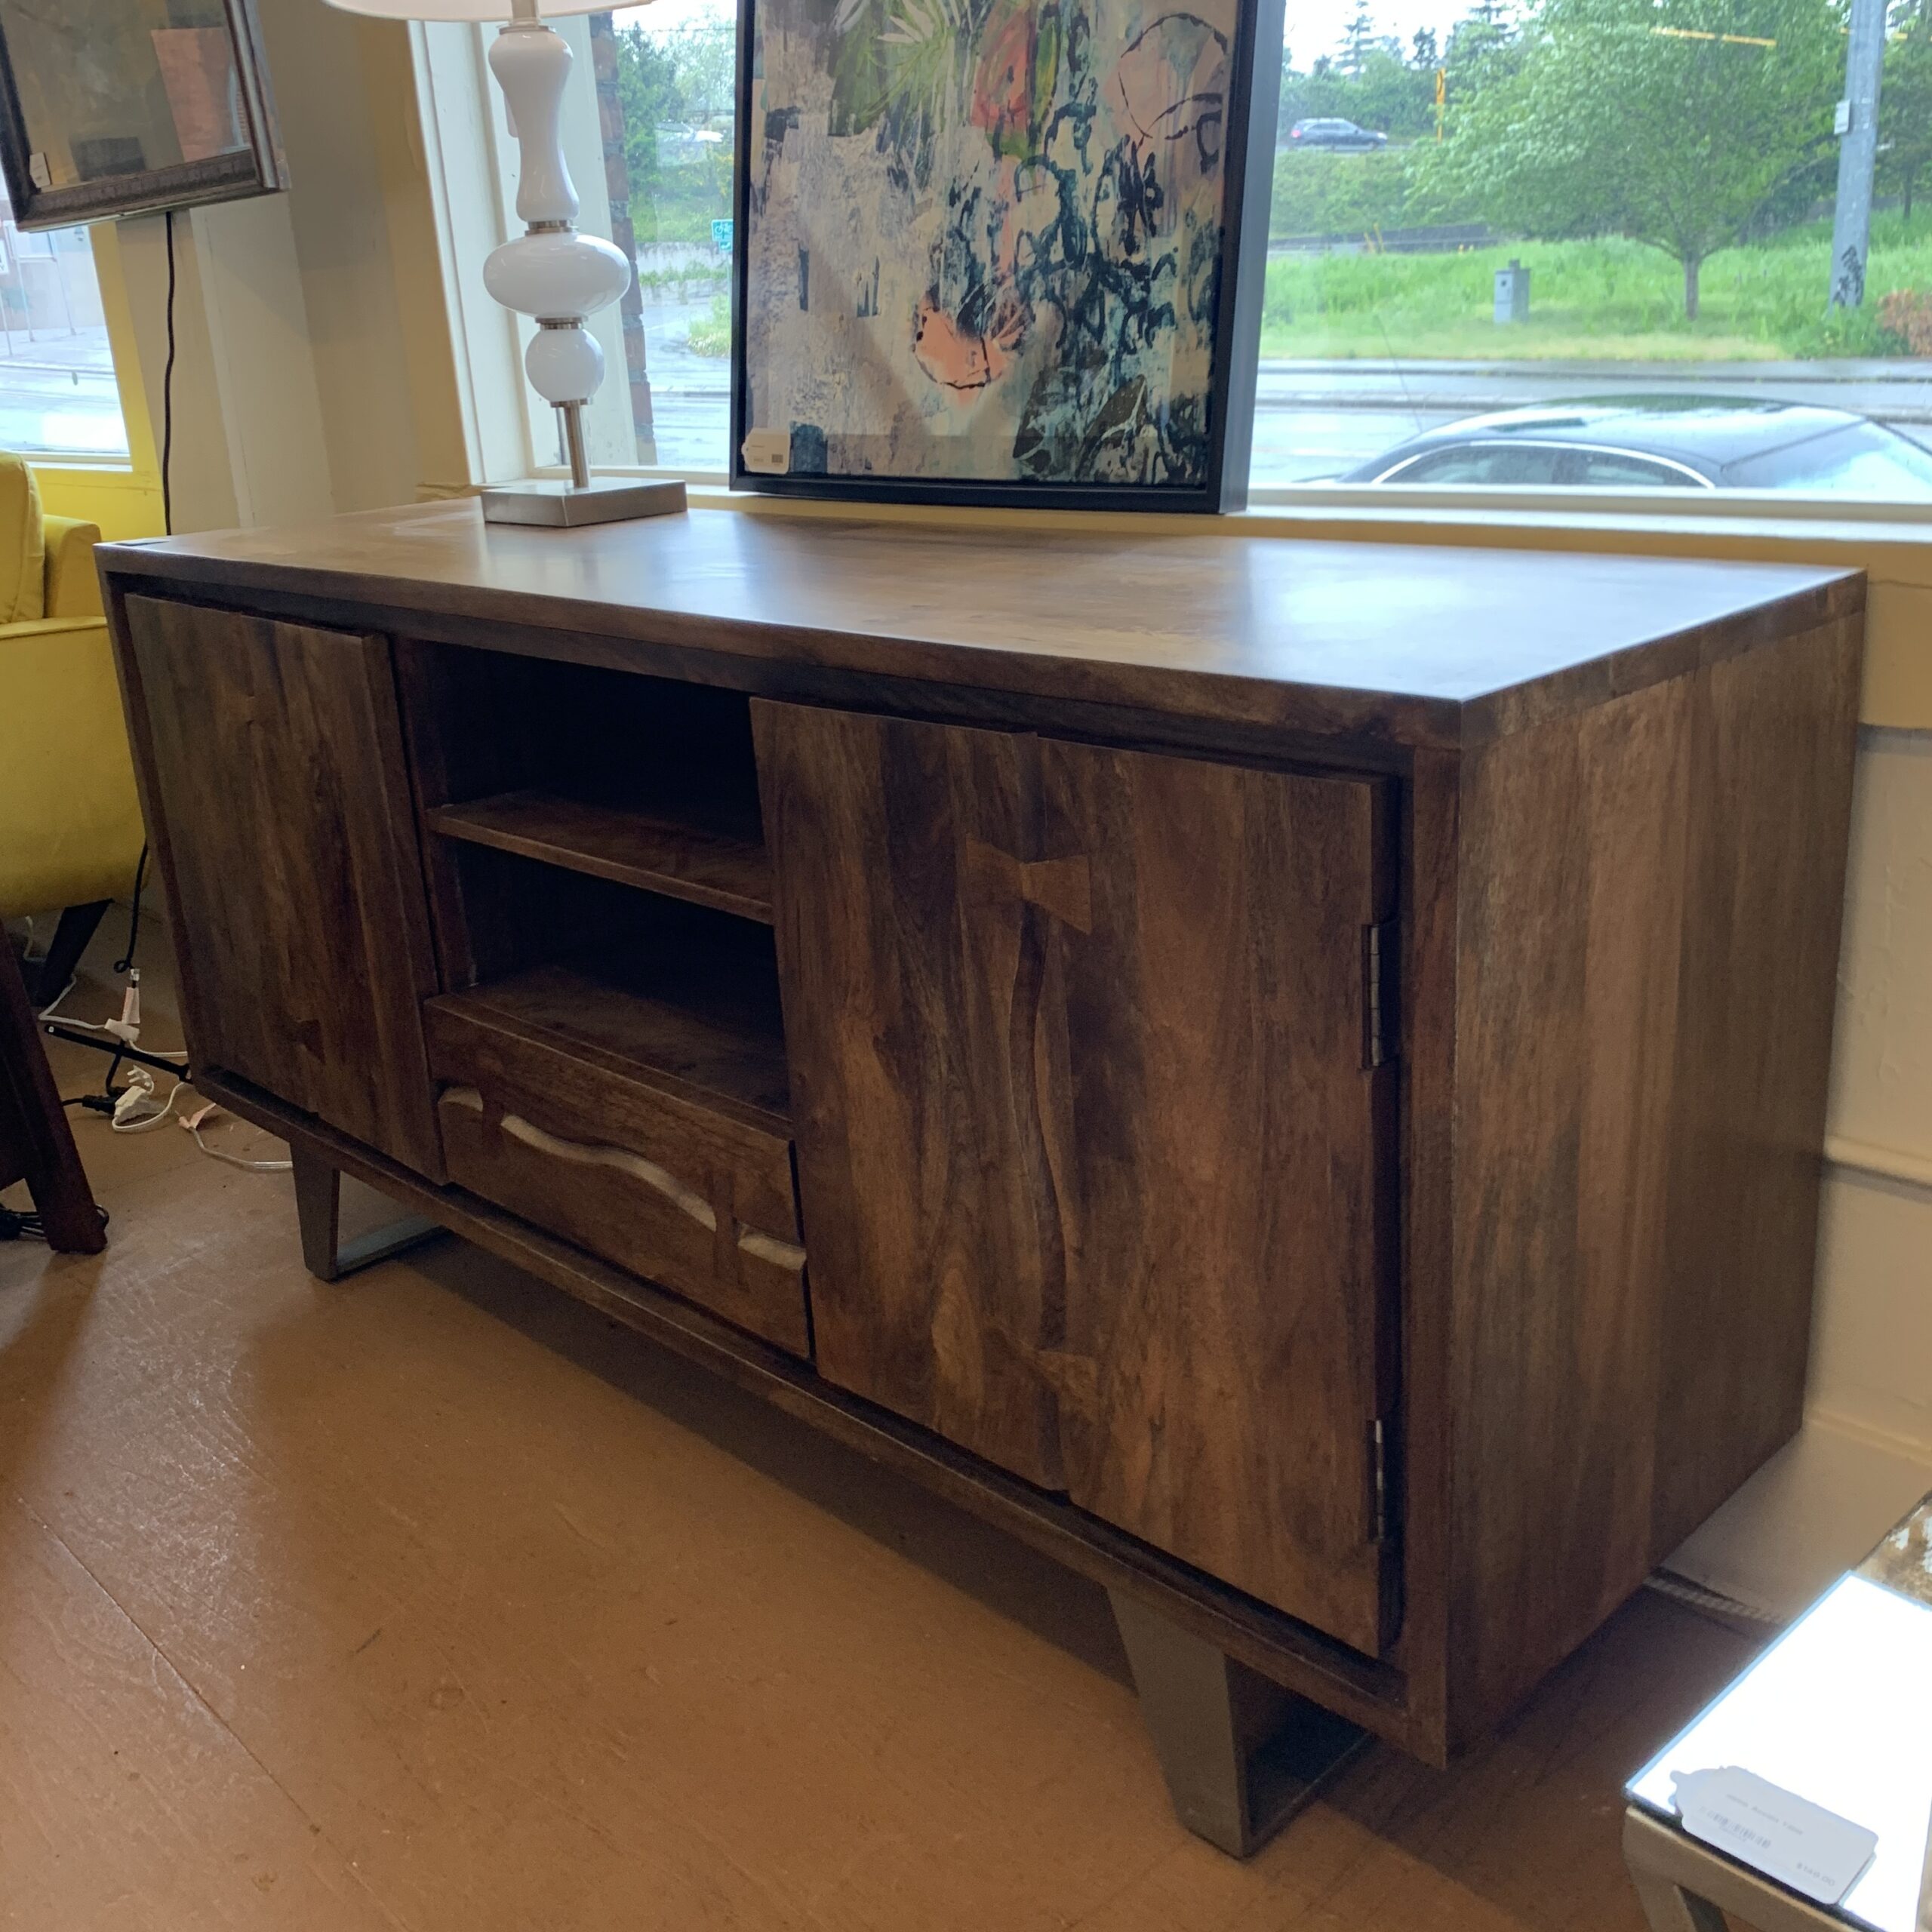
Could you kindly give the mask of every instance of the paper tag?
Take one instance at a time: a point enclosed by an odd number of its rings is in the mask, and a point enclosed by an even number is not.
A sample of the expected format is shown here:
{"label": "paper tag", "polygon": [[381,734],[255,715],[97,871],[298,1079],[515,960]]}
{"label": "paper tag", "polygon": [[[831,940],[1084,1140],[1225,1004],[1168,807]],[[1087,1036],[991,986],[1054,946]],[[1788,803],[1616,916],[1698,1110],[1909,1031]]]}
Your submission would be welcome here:
{"label": "paper tag", "polygon": [[758,472],[782,475],[789,472],[791,466],[791,438],[789,431],[771,429],[753,429],[746,433],[742,445],[742,458],[746,469]]}
{"label": "paper tag", "polygon": [[43,189],[51,187],[51,171],[45,152],[35,151],[30,155],[29,159],[29,174],[34,185]]}
{"label": "paper tag", "polygon": [[1834,1907],[1840,1903],[1872,1860],[1878,1844],[1877,1834],[1781,1788],[1743,1767],[1730,1766],[1687,1774],[1673,1774],[1677,1810],[1687,1833],[1819,1904]]}

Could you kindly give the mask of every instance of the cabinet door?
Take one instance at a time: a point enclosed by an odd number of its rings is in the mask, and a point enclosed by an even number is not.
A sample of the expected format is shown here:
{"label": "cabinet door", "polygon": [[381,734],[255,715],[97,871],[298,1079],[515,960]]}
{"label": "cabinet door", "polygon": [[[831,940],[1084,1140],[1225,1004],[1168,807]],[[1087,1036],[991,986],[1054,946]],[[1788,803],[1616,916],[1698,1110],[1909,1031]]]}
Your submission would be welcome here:
{"label": "cabinet door", "polygon": [[1388,801],[1378,781],[1293,775],[1006,734],[761,703],[756,709],[819,1365],[823,1372],[1156,1546],[1371,1653],[1386,1635],[1374,1441],[1390,1371],[1392,1069],[1371,1067],[1367,933],[1389,912]]}
{"label": "cabinet door", "polygon": [[442,1178],[419,1003],[436,988],[422,877],[386,641],[167,601],[131,597],[125,605],[129,690],[151,817],[168,867],[195,1063],[229,1071],[422,1173]]}
{"label": "cabinet door", "polygon": [[1012,736],[753,701],[765,835],[774,866],[774,909],[813,1320],[814,1358],[825,1375],[1045,1487],[1062,1487],[1054,1390],[1040,1362],[1061,1324],[1064,1263],[1057,1221],[1041,1210],[1051,1191],[1038,1111],[1030,1102],[1031,1051],[1045,964],[1044,918],[1015,887],[1011,855],[1026,847],[1029,741]]}
{"label": "cabinet door", "polygon": [[1391,911],[1386,800],[1376,780],[1294,775],[1043,740],[1038,746],[1044,842],[1087,855],[1091,918],[1057,927],[1041,1094],[1070,1256],[1059,1429],[1070,1498],[1095,1515],[1367,1651],[1379,1651],[1386,1632],[1375,1424],[1388,1416],[1394,1300],[1393,1075],[1369,1037],[1368,934]]}

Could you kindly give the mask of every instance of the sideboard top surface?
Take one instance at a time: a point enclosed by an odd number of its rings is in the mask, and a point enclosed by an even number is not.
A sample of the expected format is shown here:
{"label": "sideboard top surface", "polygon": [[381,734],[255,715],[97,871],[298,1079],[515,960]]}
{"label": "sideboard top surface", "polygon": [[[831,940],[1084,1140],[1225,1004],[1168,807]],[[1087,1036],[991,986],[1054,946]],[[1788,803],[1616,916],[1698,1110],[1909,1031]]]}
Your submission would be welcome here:
{"label": "sideboard top surface", "polygon": [[281,598],[714,652],[737,658],[1137,707],[1215,721],[1450,747],[1481,742],[1860,611],[1863,580],[1855,572],[1789,565],[1309,540],[1204,531],[934,528],[882,519],[810,518],[715,510],[570,531],[485,525],[472,500],[355,514],[306,526],[102,546],[98,556],[109,583]]}

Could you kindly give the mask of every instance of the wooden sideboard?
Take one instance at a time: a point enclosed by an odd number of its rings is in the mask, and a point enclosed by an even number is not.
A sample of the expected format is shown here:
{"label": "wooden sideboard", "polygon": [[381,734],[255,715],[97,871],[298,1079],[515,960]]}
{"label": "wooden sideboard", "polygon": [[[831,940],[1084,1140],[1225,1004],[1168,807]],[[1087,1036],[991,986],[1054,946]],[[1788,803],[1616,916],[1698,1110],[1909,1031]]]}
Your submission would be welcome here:
{"label": "wooden sideboard", "polygon": [[1245,1850],[1367,1730],[1436,1762],[1495,1723],[1796,1429],[1804,1378],[1862,636],[1863,580],[1820,569],[1265,540],[1201,529],[1021,530],[721,512],[565,532],[490,527],[466,503],[100,552],[148,823],[175,917],[197,1085],[291,1142],[310,1266],[332,1274],[335,1178],[347,1171],[930,1485],[1107,1586],[1182,1815],[1219,1844]]}

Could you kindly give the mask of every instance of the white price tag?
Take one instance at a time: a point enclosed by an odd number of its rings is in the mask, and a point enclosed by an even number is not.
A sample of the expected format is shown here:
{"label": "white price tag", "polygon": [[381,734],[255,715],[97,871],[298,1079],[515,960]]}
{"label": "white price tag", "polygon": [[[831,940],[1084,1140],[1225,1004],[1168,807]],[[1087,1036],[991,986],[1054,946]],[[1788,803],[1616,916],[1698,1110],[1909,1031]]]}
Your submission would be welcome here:
{"label": "white price tag", "polygon": [[30,154],[29,159],[29,174],[34,185],[43,189],[50,189],[52,184],[51,170],[45,152],[36,151]]}
{"label": "white price tag", "polygon": [[746,469],[755,472],[780,475],[788,472],[791,466],[791,440],[789,431],[773,429],[752,429],[745,435],[742,446],[743,458]]}
{"label": "white price tag", "polygon": [[1781,1788],[1738,1766],[1673,1774],[1677,1810],[1687,1833],[1804,1897],[1828,1907],[1839,1904],[1870,1863],[1878,1844],[1876,1833]]}

